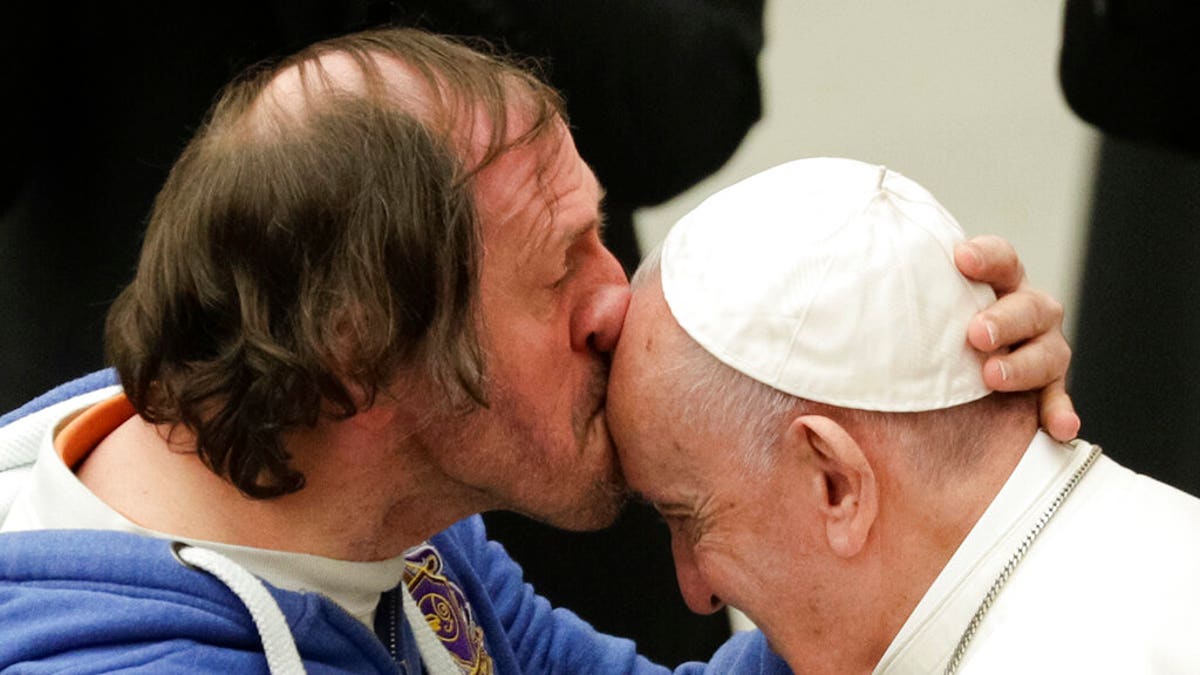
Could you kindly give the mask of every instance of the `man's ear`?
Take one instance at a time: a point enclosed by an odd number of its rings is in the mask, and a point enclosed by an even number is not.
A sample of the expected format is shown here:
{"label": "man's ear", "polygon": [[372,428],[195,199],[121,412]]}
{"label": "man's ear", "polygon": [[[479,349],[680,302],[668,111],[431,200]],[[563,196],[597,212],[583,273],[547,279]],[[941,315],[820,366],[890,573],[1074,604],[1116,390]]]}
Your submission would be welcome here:
{"label": "man's ear", "polygon": [[825,525],[826,536],[831,550],[840,557],[847,558],[857,555],[862,549],[877,515],[878,505],[877,485],[872,467],[858,444],[843,427],[828,417],[813,415],[805,415],[794,419],[785,435],[785,451],[794,452],[812,463],[808,475],[811,481],[806,487],[815,498],[815,506]]}

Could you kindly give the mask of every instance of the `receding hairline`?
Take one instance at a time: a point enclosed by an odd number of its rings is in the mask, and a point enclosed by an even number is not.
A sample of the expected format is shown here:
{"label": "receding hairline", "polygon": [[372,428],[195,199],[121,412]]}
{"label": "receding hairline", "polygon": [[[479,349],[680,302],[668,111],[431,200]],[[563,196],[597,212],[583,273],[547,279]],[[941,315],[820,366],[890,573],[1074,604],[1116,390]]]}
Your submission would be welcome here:
{"label": "receding hairline", "polygon": [[240,125],[242,129],[256,135],[294,125],[302,125],[316,113],[340,99],[362,100],[375,99],[395,106],[397,110],[409,113],[421,119],[427,119],[431,112],[433,89],[430,83],[413,67],[392,54],[380,51],[362,53],[348,50],[330,50],[280,65],[251,102]]}
{"label": "receding hairline", "polygon": [[463,160],[467,176],[473,175],[508,150],[544,136],[556,120],[567,121],[560,96],[523,65],[494,54],[482,53],[453,40],[408,29],[383,29],[328,40],[313,45],[278,62],[259,65],[240,81],[245,87],[239,101],[223,110],[214,110],[212,134],[248,141],[275,141],[290,130],[303,129],[308,121],[343,102],[359,102],[380,110],[409,115],[452,148]]}

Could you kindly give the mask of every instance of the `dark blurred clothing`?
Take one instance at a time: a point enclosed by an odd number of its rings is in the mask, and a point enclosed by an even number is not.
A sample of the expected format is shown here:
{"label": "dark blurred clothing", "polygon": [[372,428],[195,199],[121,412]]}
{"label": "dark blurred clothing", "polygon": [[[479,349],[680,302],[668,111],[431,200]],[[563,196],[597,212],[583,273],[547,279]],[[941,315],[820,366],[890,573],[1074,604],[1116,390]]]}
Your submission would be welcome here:
{"label": "dark blurred clothing", "polygon": [[1060,70],[1062,90],[1073,111],[1106,134],[1098,157],[1079,306],[1070,389],[1084,423],[1080,434],[1099,444],[1121,464],[1200,496],[1200,446],[1195,430],[1200,424],[1200,282],[1195,267],[1200,255],[1200,108],[1195,92],[1200,81],[1200,59],[1194,46],[1200,25],[1200,6],[1191,0],[1066,0]]}
{"label": "dark blurred clothing", "polygon": [[1081,435],[1103,446],[1107,454],[1128,467],[1200,497],[1200,443],[1195,432],[1200,425],[1200,281],[1195,267],[1200,259],[1200,155],[1113,138],[1104,139],[1098,161],[1081,288],[1070,389],[1083,422]]}
{"label": "dark blurred clothing", "polygon": [[[66,8],[38,3],[8,9],[1,48],[13,94],[5,104],[13,119],[3,127],[3,174],[0,178],[0,409],[8,410],[48,388],[102,365],[102,325],[109,303],[132,276],[144,221],[168,170],[220,87],[244,67],[264,58],[288,53],[321,38],[391,20],[450,34],[482,37],[510,51],[542,59],[549,81],[564,92],[576,143],[606,189],[606,241],[628,270],[640,259],[632,222],[634,209],[669,199],[723,165],[761,113],[757,60],[763,41],[761,0],[469,0],[301,2],[219,0],[184,4],[83,3]],[[556,604],[570,607],[602,630],[636,639],[643,654],[662,663],[708,658],[729,633],[724,614],[700,618],[687,611],[676,589],[667,533],[647,507],[633,507],[612,531],[570,535],[506,514],[489,514],[488,527],[524,566],[531,584]]]}
{"label": "dark blurred clothing", "polygon": [[1200,98],[1194,94],[1200,85],[1200,58],[1196,50],[1200,19],[1200,5],[1193,0],[1066,0],[1059,77],[1065,98],[1074,112],[1106,133],[1129,140],[1146,141],[1176,149],[1200,153]]}
{"label": "dark blurred clothing", "polygon": [[728,160],[761,113],[757,58],[763,44],[763,0],[573,0],[564,3],[545,0],[401,0],[393,3],[396,22],[450,34],[482,37],[512,52],[540,59],[546,78],[563,93],[579,153],[592,167],[606,191],[607,243],[629,271],[640,259],[632,225],[632,210],[668,200],[717,170]]}
{"label": "dark blurred clothing", "polygon": [[279,1],[239,2],[217,0],[198,3],[72,3],[65,8],[51,3],[9,3],[0,19],[5,33],[0,54],[14,84],[4,102],[9,121],[0,128],[4,160],[0,191],[0,408],[9,409],[52,386],[102,366],[102,326],[109,303],[133,276],[142,231],[153,200],[171,166],[221,87],[243,68],[267,56],[287,52],[366,21],[366,2],[346,2],[305,5]]}

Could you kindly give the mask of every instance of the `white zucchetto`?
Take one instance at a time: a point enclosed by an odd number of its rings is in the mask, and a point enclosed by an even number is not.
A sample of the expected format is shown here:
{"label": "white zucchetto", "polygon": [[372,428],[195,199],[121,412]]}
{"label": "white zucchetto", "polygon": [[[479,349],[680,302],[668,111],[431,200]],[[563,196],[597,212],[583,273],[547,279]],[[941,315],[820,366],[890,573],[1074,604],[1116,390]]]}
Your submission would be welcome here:
{"label": "white zucchetto", "polygon": [[965,332],[972,316],[996,300],[990,287],[964,279],[953,262],[953,246],[966,238],[957,221],[919,184],[886,168],[847,159],[815,158],[789,162],[750,177],[710,197],[673,227],[661,248],[662,285],[667,304],[680,326],[716,359],[755,379],[792,395],[841,407],[881,411],[910,412],[946,408],[978,399],[990,393],[982,381],[983,356],[968,345]]}

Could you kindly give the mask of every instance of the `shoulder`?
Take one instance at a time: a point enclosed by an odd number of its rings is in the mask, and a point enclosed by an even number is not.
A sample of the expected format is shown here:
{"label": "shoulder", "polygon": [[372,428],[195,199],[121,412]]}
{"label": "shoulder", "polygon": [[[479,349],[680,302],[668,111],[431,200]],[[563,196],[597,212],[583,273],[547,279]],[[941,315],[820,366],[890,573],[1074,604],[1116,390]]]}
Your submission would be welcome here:
{"label": "shoulder", "polygon": [[430,542],[436,546],[450,545],[458,548],[479,546],[485,544],[487,540],[486,528],[482,516],[474,515],[459,521],[431,538]]}
{"label": "shoulder", "polygon": [[0,534],[0,632],[16,638],[0,644],[0,665],[39,661],[66,666],[77,659],[82,646],[78,636],[88,635],[88,650],[120,651],[141,643],[171,639],[228,641],[243,631],[237,607],[229,597],[223,597],[220,583],[205,575],[193,573],[172,558],[168,542],[119,533],[95,531],[32,531]]}
{"label": "shoulder", "polygon": [[116,390],[110,389],[118,384],[115,372],[112,368],[94,372],[63,384],[31,400],[18,408],[0,415],[0,428],[5,427],[16,421],[77,398],[98,395],[101,390],[106,395],[116,394]]}
{"label": "shoulder", "polygon": [[113,371],[105,369],[59,386],[16,409],[0,416],[0,472],[30,464],[35,460],[37,448],[44,435],[50,432],[66,417],[93,404],[115,395],[121,391]]}
{"label": "shoulder", "polygon": [[[65,668],[102,658],[109,668],[143,668],[149,671],[182,671],[199,663],[212,672],[252,672],[265,670],[259,631],[241,599],[222,582],[209,574],[189,568],[174,557],[168,541],[115,532],[95,531],[35,531],[0,534],[0,634],[14,638],[0,641],[0,669],[16,664],[35,662]],[[335,672],[377,672],[388,656],[370,631],[320,596],[283,591],[267,586],[285,618],[305,662]]]}
{"label": "shoulder", "polygon": [[[1047,664],[1047,670],[1142,672],[1165,670],[1173,672],[1194,672],[1200,665],[1200,644],[1193,638],[1200,630],[1200,552],[1200,500],[1125,468],[1103,456],[1081,480],[1032,545],[982,623],[970,656],[980,663],[1027,664],[1031,658]],[[1088,643],[1094,647],[1082,652],[1062,649],[1063,645]]]}
{"label": "shoulder", "polygon": [[104,370],[88,375],[55,388],[20,407],[0,417],[0,524],[4,521],[13,502],[27,481],[30,468],[35,462],[42,445],[64,419],[92,405],[119,393],[120,387],[112,370]]}

